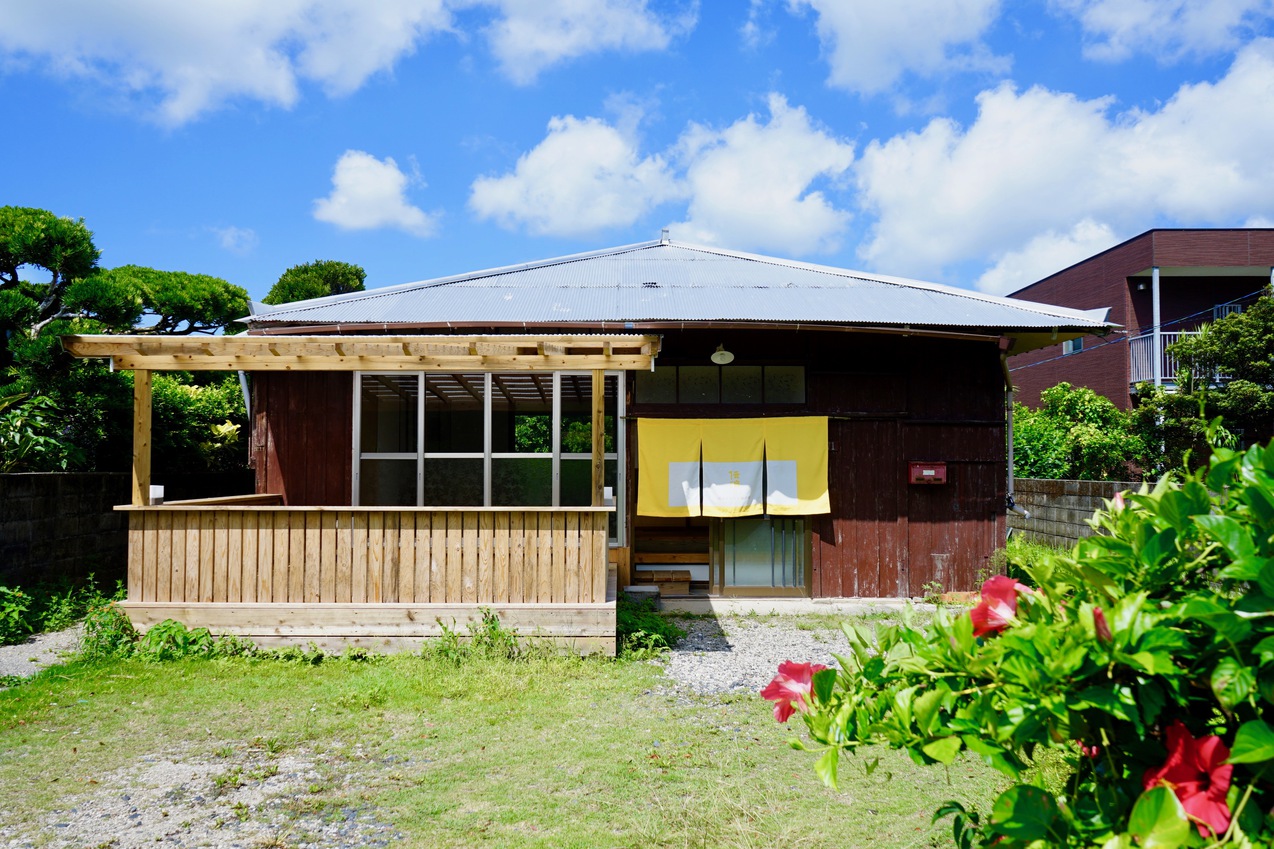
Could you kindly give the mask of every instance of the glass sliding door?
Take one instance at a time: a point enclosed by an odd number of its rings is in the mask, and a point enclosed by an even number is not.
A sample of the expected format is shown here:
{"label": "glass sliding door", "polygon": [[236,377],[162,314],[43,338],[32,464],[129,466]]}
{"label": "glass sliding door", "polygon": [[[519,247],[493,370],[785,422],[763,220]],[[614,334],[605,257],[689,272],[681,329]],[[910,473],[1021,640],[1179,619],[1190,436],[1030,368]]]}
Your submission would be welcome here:
{"label": "glass sliding door", "polygon": [[757,516],[741,518],[714,520],[711,525],[712,573],[712,593],[725,595],[782,595],[809,596],[810,543],[805,520],[800,517]]}

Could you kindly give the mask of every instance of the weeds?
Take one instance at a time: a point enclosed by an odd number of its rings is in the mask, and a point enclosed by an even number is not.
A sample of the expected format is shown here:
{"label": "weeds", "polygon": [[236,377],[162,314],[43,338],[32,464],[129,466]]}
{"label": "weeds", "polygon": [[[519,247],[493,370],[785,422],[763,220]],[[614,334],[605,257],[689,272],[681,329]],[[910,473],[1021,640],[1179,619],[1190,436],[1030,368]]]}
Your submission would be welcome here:
{"label": "weeds", "polygon": [[19,643],[34,633],[63,630],[85,617],[89,610],[114,598],[122,598],[122,586],[117,585],[110,596],[98,584],[90,573],[85,582],[78,584],[65,581],[40,584],[27,588],[0,586],[0,646]]}
{"label": "weeds", "polygon": [[669,650],[686,632],[669,619],[656,612],[654,599],[645,598],[639,601],[622,592],[617,602],[617,643],[619,656],[627,659],[640,660],[651,658]]}

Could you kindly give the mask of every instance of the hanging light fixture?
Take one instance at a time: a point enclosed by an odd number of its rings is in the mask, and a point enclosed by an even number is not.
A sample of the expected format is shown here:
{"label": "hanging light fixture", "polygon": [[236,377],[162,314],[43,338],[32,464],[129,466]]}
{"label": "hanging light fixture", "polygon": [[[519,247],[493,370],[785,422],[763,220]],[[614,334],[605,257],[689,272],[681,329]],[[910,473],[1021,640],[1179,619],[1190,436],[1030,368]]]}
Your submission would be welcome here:
{"label": "hanging light fixture", "polygon": [[731,363],[735,358],[734,354],[726,350],[723,344],[719,344],[710,358],[712,362],[718,365],[725,365]]}

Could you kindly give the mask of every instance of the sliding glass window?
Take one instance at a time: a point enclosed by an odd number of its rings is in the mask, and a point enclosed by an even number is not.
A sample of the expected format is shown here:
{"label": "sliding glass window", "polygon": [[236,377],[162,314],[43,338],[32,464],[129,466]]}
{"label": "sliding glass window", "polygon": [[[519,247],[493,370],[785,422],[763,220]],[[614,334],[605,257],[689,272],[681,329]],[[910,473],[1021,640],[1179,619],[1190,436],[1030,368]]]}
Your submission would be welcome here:
{"label": "sliding glass window", "polygon": [[[361,373],[356,384],[355,407],[354,501],[361,505],[500,506],[586,506],[591,503],[592,373],[433,374],[396,372],[391,374]],[[605,380],[605,484],[618,499],[612,521],[612,539],[617,542],[620,529],[616,517],[623,514],[624,453],[622,373],[607,373]]]}

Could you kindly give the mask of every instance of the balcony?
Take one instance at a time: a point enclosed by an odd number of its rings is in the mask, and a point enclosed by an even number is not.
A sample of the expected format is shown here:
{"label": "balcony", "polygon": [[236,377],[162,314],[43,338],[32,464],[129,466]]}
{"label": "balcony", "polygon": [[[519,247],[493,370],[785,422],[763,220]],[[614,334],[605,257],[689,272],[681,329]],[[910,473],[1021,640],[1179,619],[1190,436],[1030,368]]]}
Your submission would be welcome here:
{"label": "balcony", "polygon": [[1157,376],[1155,369],[1154,333],[1150,333],[1129,339],[1130,371],[1130,384],[1135,385],[1142,382],[1154,383],[1158,375],[1163,386],[1174,387],[1179,366],[1177,359],[1168,353],[1168,347],[1183,338],[1198,335],[1197,331],[1161,332],[1162,349],[1159,359]]}

